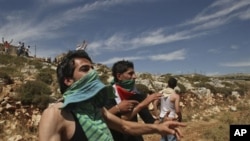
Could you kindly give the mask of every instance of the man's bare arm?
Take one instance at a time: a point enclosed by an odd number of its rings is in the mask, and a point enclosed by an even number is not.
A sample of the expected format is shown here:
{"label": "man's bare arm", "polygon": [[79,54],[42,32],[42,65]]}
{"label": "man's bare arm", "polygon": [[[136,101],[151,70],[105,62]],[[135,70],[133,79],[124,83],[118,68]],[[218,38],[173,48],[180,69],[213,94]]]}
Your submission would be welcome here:
{"label": "man's bare arm", "polygon": [[[113,129],[120,132],[129,134],[134,135],[139,135],[146,134],[157,133],[163,135],[171,134],[175,134],[177,131],[174,130],[175,127],[182,127],[187,126],[183,123],[181,123],[174,121],[168,121],[161,124],[146,124],[135,122],[127,121],[119,118],[114,115],[113,115],[106,110],[108,109],[103,108],[103,114],[108,126]],[[182,135],[181,133],[178,134]]]}
{"label": "man's bare arm", "polygon": [[178,95],[175,100],[175,104],[176,114],[178,115],[177,119],[180,123],[182,120],[182,116],[180,106],[180,96]]}
{"label": "man's bare arm", "polygon": [[123,116],[124,119],[129,120],[133,118],[133,117],[137,115],[137,113],[139,113],[143,108],[147,108],[150,103],[160,99],[160,97],[163,95],[159,93],[155,93],[153,94],[152,94],[148,96],[141,102],[133,108],[132,112],[127,114]]}
{"label": "man's bare arm", "polygon": [[39,125],[39,141],[60,141],[60,135],[57,129],[58,121],[57,111],[56,111],[55,107],[50,107],[46,109],[45,109],[42,115]]}
{"label": "man's bare arm", "polygon": [[13,41],[13,40],[12,38],[11,41],[9,43],[10,45]]}
{"label": "man's bare arm", "polygon": [[135,100],[124,100],[122,101],[118,104],[109,109],[109,112],[116,115],[116,114],[120,113],[118,114],[122,114],[126,113],[131,112],[130,109],[133,110],[131,109],[139,103],[139,102]]}

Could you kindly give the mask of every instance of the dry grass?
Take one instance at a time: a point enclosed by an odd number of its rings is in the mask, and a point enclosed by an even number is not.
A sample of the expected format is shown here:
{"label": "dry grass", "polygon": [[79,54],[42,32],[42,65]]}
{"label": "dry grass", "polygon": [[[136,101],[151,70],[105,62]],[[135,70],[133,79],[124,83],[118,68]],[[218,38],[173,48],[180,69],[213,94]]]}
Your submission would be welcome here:
{"label": "dry grass", "polygon": [[[183,111],[183,119],[187,125],[187,127],[181,129],[184,135],[184,136],[181,141],[228,141],[229,139],[229,130],[230,124],[250,124],[250,112],[249,108],[250,104],[250,93],[248,92],[247,96],[242,97],[242,101],[240,101],[237,105],[236,103],[237,110],[236,112],[226,111],[222,111],[218,113],[215,115],[208,117],[202,119],[204,120],[191,121],[190,118],[194,113],[192,108],[188,108]],[[158,141],[160,140],[160,136],[156,134],[151,134],[153,135],[144,135],[144,137],[145,141]],[[195,109],[195,112],[203,112],[202,110],[198,111],[200,110]]]}

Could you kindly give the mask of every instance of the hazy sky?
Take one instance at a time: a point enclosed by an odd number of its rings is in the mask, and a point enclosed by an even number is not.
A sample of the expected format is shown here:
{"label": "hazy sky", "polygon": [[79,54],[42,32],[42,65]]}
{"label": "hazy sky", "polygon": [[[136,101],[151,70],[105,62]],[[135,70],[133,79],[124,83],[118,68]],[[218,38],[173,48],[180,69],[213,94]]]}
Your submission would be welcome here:
{"label": "hazy sky", "polygon": [[94,62],[104,64],[110,67],[116,61],[124,59],[134,61],[136,72],[145,72],[159,74],[171,73],[175,74],[198,73],[209,75],[217,74],[240,73],[250,73],[250,0],[101,0],[97,1],[93,0],[0,0],[0,36],[9,41],[13,39],[13,45],[17,45],[19,41],[31,46],[31,55],[35,54],[39,57],[54,57],[69,50],[75,50],[76,46],[86,40],[88,43],[87,50]]}

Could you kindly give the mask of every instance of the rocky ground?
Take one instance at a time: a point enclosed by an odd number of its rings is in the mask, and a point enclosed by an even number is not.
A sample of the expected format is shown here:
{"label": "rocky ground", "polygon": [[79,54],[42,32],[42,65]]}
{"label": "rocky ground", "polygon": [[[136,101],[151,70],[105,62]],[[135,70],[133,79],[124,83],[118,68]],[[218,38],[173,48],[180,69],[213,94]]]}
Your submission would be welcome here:
{"label": "rocky ground", "polygon": [[[250,113],[249,109],[250,103],[250,94],[249,92],[242,96],[237,93],[231,95],[226,98],[221,94],[213,94],[207,89],[199,89],[191,87],[189,83],[183,83],[187,87],[195,91],[183,94],[181,102],[183,116],[183,120],[188,126],[182,129],[184,136],[181,140],[186,141],[229,141],[229,124],[250,124]],[[2,85],[4,82],[4,78],[0,78],[0,141],[37,141],[38,126],[42,111],[33,106],[23,106],[20,101],[15,101],[12,97],[16,94],[15,91],[16,87],[28,80],[34,80],[34,77],[30,74],[35,74],[36,70],[29,66],[25,66],[25,69],[20,69],[23,76],[19,79],[15,79],[15,84]],[[159,141],[161,135],[155,134],[144,135],[145,141]],[[147,86],[151,85],[151,79],[143,79],[139,77],[138,82]],[[156,87],[165,87],[165,83],[157,80],[159,78],[153,78],[157,81],[153,81]],[[110,70],[102,68],[102,66],[96,69],[100,69],[103,75],[108,74],[110,75]],[[250,80],[244,82],[244,87],[250,87]],[[216,78],[216,84],[220,84]]]}
{"label": "rocky ground", "polygon": [[[214,104],[209,106],[205,106],[204,99],[192,98],[197,102],[200,107],[183,107],[183,120],[188,126],[182,129],[184,136],[182,140],[185,141],[211,141],[216,140],[220,141],[229,140],[229,127],[230,123],[246,124],[250,124],[250,113],[249,109],[250,103],[250,93],[241,98],[223,105]],[[14,101],[8,97],[3,97],[1,94],[2,100],[1,99],[0,116],[0,141],[33,141],[37,140],[37,128],[39,123],[41,112],[43,112],[33,107],[22,107],[18,101]],[[159,141],[161,135],[155,134],[144,135],[145,141]],[[233,104],[234,108],[230,108]],[[203,113],[211,113],[210,115]],[[187,98],[190,99],[190,97]]]}

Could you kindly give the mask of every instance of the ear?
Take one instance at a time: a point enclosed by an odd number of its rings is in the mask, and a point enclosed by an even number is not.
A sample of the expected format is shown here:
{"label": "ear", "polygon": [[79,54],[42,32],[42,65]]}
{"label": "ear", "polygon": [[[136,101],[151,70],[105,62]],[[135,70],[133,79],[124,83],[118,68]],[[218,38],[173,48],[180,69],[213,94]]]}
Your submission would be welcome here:
{"label": "ear", "polygon": [[122,74],[121,73],[117,73],[116,76],[117,80],[120,81],[122,76]]}
{"label": "ear", "polygon": [[68,86],[72,85],[74,82],[75,81],[71,78],[65,78],[64,80],[64,84]]}

